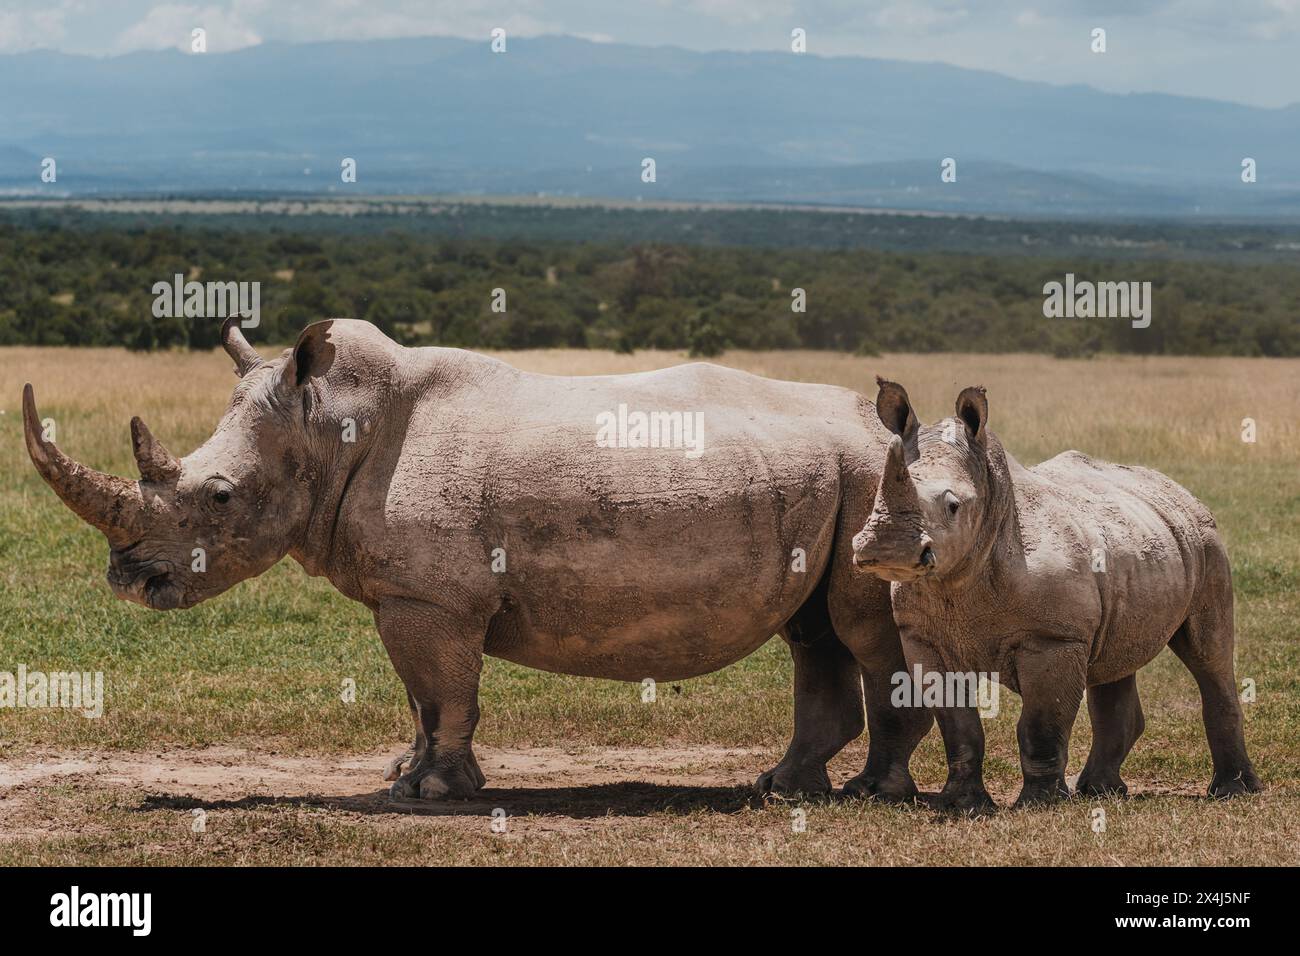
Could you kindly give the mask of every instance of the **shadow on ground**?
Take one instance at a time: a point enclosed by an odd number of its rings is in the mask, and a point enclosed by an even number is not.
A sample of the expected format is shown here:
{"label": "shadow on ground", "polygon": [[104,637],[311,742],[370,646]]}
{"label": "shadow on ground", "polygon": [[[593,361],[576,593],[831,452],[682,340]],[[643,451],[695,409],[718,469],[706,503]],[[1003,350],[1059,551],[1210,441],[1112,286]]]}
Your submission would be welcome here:
{"label": "shadow on ground", "polygon": [[[306,807],[375,816],[392,815],[413,815],[443,817],[489,816],[498,807],[512,816],[531,814],[562,816],[574,819],[589,819],[609,816],[638,817],[661,813],[688,814],[699,811],[729,814],[745,809],[760,809],[774,800],[759,795],[749,786],[672,786],[651,783],[619,782],[569,787],[521,787],[506,789],[483,789],[473,800],[442,802],[390,798],[387,789],[357,795],[253,795],[237,799],[203,799],[185,795],[153,794],[146,796],[135,812],[190,810],[248,810],[279,807]],[[1150,799],[1175,797],[1198,802],[1204,799],[1193,794],[1138,794],[1120,799],[1139,803]],[[953,812],[932,810],[930,804],[938,793],[921,793],[914,808],[931,812],[938,818],[952,818]],[[836,796],[829,801],[856,803],[856,799]],[[1069,802],[1082,804],[1090,801],[1077,795]],[[995,813],[1012,812],[1008,805],[1000,805]],[[808,802],[827,802],[827,797]],[[1110,802],[1096,797],[1091,802]]]}
{"label": "shadow on ground", "polygon": [[571,787],[483,789],[472,800],[444,802],[392,799],[386,789],[364,794],[336,796],[316,795],[287,796],[257,795],[236,799],[203,799],[181,795],[153,794],[145,797],[137,812],[164,810],[246,810],[267,807],[292,806],[335,810],[370,815],[487,816],[499,807],[511,815],[538,814],[560,815],[577,819],[617,816],[635,817],[667,812],[685,815],[698,811],[733,813],[743,809],[761,807],[765,801],[748,786],[725,787],[711,786],[682,787],[636,782],[619,782]]}

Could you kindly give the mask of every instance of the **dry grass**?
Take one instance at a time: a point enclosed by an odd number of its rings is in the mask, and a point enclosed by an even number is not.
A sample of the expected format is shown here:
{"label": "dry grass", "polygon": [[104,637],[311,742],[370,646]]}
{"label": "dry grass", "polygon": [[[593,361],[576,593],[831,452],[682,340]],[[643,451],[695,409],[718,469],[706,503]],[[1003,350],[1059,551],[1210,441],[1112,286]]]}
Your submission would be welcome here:
{"label": "dry grass", "polygon": [[[957,391],[969,384],[983,384],[990,390],[991,426],[1020,460],[1031,463],[1071,447],[1120,461],[1170,466],[1205,460],[1220,469],[1253,462],[1292,465],[1300,459],[1300,360],[1110,356],[1088,360],[1061,360],[1039,355],[890,355],[866,358],[808,350],[754,353],[733,352],[713,361],[765,376],[840,385],[874,395],[877,373],[904,383],[924,422],[950,414]],[[35,383],[42,413],[58,418],[66,440],[85,461],[127,470],[131,464],[125,433],[131,415],[138,414],[180,455],[205,439],[228,400],[234,379],[222,352],[136,354],[117,349],[58,349],[19,347],[0,349],[0,408],[19,414],[19,390],[24,380]],[[527,370],[560,375],[616,374],[661,368],[689,361],[682,353],[649,351],[628,355],[568,349],[493,353],[504,360]],[[1253,446],[1240,441],[1241,421],[1248,416],[1257,422],[1259,439]],[[5,446],[4,472],[26,463],[13,460],[14,447]]]}
{"label": "dry grass", "polygon": [[[1193,682],[1171,654],[1164,654],[1138,676],[1149,728],[1125,768],[1130,785],[1150,797],[1113,805],[1107,835],[1092,834],[1083,804],[975,823],[939,823],[924,812],[841,806],[812,808],[808,833],[791,835],[786,810],[740,808],[726,792],[702,798],[705,766],[682,774],[659,803],[630,806],[611,796],[606,815],[566,815],[563,800],[519,807],[520,822],[507,841],[488,833],[482,816],[413,817],[286,801],[215,807],[225,835],[205,845],[189,838],[184,807],[146,814],[147,791],[94,777],[36,785],[37,803],[56,818],[0,844],[0,862],[143,861],[150,846],[168,862],[880,862],[1295,863],[1300,790],[1300,528],[1300,360],[1105,357],[1083,362],[1019,355],[849,356],[810,352],[728,353],[720,362],[774,377],[835,383],[872,393],[875,373],[902,381],[926,422],[950,413],[958,389],[978,383],[988,387],[992,427],[1020,460],[1030,464],[1068,448],[1161,469],[1189,487],[1215,511],[1233,557],[1237,594],[1239,675],[1255,680],[1259,699],[1247,707],[1247,737],[1269,792],[1224,808],[1193,797],[1208,783],[1209,767]],[[160,748],[238,744],[337,761],[344,755],[396,750],[407,729],[404,698],[365,612],[289,562],[192,611],[163,615],[115,602],[104,584],[103,540],[62,508],[31,469],[21,442],[20,385],[33,381],[42,414],[56,419],[60,444],[90,465],[132,475],[127,425],[139,413],[173,451],[183,455],[208,436],[235,383],[224,355],[17,348],[0,350],[0,667],[105,670],[109,707],[100,721],[64,713],[0,710],[0,762],[53,751],[150,754]],[[655,707],[641,705],[635,685],[545,675],[493,660],[484,673],[482,742],[498,748],[749,747],[754,756],[720,769],[728,786],[740,786],[780,754],[790,730],[790,671],[785,649],[775,641],[744,662],[661,695]],[[647,370],[684,361],[682,354],[542,351],[502,355],[521,367],[558,375]],[[989,779],[996,796],[1012,796],[1018,777],[1014,727],[1019,700],[1006,694],[1002,716],[989,722]],[[932,733],[913,765],[923,788],[943,782],[942,749]],[[1076,726],[1070,772],[1077,773],[1089,741],[1086,719]],[[832,768],[841,781],[862,765],[861,741]],[[359,701],[343,706],[336,693],[343,676],[357,680]],[[1241,442],[1242,419],[1256,420],[1258,441]],[[587,808],[608,795],[597,790],[573,798]]]}

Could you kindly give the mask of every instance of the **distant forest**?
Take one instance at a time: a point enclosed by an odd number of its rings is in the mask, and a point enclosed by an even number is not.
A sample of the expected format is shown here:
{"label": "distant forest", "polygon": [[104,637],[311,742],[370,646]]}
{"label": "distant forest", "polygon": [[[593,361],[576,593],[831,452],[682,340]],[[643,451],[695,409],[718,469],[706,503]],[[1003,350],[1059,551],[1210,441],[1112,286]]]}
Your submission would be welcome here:
{"label": "distant forest", "polygon": [[[1245,257],[1235,237],[1225,254],[1186,255],[1196,238],[1168,258],[1152,257],[1149,243],[1132,256],[1051,247],[1017,254],[1025,239],[1048,232],[1046,224],[995,226],[1002,238],[994,252],[921,251],[911,248],[785,248],[767,241],[728,243],[664,240],[631,227],[574,240],[572,222],[559,213],[550,232],[523,229],[526,238],[442,234],[397,220],[379,224],[334,217],[245,217],[257,226],[242,229],[232,216],[196,225],[202,217],[116,221],[92,215],[6,217],[0,220],[0,344],[123,345],[135,349],[214,347],[220,318],[154,317],[152,286],[179,273],[193,280],[261,283],[261,326],[249,336],[256,343],[288,343],[306,323],[334,315],[368,319],[403,343],[502,349],[560,347],[685,349],[704,357],[728,349],[813,348],[865,352],[891,351],[1040,352],[1066,357],[1105,353],[1300,356],[1300,274],[1294,255]],[[1125,318],[1044,318],[1043,285],[1070,274],[1094,282],[1151,281],[1154,305],[1150,328],[1134,329]],[[928,230],[983,235],[991,228],[985,221],[927,220]],[[804,289],[805,311],[792,310],[794,289]],[[838,228],[850,217],[812,212]],[[494,289],[504,289],[505,311],[494,310]]]}

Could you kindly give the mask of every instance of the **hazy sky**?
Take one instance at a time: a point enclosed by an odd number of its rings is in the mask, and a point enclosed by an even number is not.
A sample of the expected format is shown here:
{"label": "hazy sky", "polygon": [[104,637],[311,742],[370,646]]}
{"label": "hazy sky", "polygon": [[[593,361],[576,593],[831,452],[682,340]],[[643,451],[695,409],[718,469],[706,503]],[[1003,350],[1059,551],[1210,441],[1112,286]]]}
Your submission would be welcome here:
{"label": "hazy sky", "polygon": [[[0,13],[0,53],[43,48],[97,55],[185,46],[193,26],[206,28],[210,53],[272,41],[298,42],[442,34],[483,39],[498,25],[514,36],[560,33],[635,44],[680,46],[695,49],[788,49],[793,27],[807,31],[809,53],[939,61],[1055,83],[1084,83],[1112,92],[1157,91],[1274,106],[1300,101],[1300,0],[1063,0],[1039,4],[1006,0],[612,0],[215,0],[199,3],[159,3],[154,0],[4,0]],[[1107,53],[1090,52],[1090,31],[1098,26],[1107,30]]]}

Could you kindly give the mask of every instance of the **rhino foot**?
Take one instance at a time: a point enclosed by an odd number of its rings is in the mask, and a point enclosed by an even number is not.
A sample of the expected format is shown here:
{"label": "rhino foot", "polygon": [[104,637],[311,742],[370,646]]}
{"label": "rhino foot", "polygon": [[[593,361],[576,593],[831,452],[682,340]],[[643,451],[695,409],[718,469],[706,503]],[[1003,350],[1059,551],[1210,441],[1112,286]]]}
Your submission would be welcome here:
{"label": "rhino foot", "polygon": [[1071,791],[1063,776],[1045,779],[1040,778],[1028,779],[1024,782],[1019,796],[1013,805],[1013,809],[1048,805],[1071,797]]}
{"label": "rhino foot", "polygon": [[390,796],[399,799],[449,800],[472,798],[475,792],[483,787],[486,780],[473,755],[469,754],[458,762],[448,764],[445,758],[438,761],[436,765],[418,764],[395,780],[390,789]]}
{"label": "rhino foot", "polygon": [[755,788],[760,795],[771,795],[783,798],[814,797],[831,793],[832,785],[824,764],[820,763],[806,764],[789,763],[783,761],[777,766],[761,774],[755,784]]}
{"label": "rhino foot", "polygon": [[854,799],[870,799],[891,804],[914,803],[920,794],[909,773],[905,772],[900,774],[870,775],[865,772],[845,782],[841,792],[844,797]]}
{"label": "rhino foot", "polygon": [[1216,774],[1208,790],[1209,797],[1219,799],[1225,799],[1250,793],[1259,792],[1264,788],[1253,770],[1248,768],[1231,776]]}
{"label": "rhino foot", "polygon": [[386,781],[396,781],[402,774],[406,766],[414,761],[415,756],[415,752],[414,748],[408,748],[403,754],[390,760],[385,766],[383,779]]}
{"label": "rhino foot", "polygon": [[1085,771],[1078,779],[1075,792],[1076,796],[1089,797],[1126,797],[1128,793],[1128,788],[1117,772],[1089,774]]}
{"label": "rhino foot", "polygon": [[930,807],[941,812],[957,814],[974,817],[993,814],[998,810],[997,805],[983,786],[983,784],[955,788],[947,787],[929,800]]}

